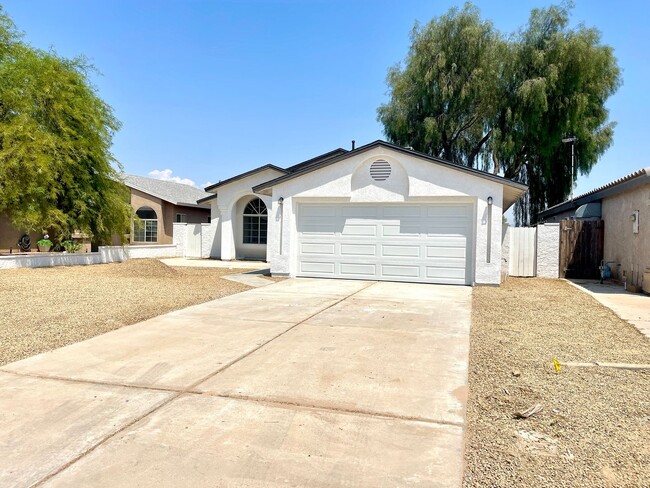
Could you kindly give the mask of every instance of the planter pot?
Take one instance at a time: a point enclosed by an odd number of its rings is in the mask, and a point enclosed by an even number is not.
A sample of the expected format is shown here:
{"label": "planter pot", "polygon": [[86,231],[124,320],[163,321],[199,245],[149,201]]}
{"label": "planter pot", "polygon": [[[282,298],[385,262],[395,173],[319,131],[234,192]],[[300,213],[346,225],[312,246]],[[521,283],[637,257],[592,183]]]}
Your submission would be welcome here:
{"label": "planter pot", "polygon": [[39,252],[49,252],[49,251],[51,247],[50,245],[39,245],[37,244]]}

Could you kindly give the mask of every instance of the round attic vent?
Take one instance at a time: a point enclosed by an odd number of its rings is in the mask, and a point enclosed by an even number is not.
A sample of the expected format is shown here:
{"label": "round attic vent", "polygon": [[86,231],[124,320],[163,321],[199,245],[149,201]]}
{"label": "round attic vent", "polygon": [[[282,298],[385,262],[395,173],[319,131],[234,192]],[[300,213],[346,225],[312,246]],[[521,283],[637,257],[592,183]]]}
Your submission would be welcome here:
{"label": "round attic vent", "polygon": [[385,181],[390,177],[391,173],[391,166],[389,162],[384,160],[376,160],[371,164],[369,172],[373,180],[378,181]]}

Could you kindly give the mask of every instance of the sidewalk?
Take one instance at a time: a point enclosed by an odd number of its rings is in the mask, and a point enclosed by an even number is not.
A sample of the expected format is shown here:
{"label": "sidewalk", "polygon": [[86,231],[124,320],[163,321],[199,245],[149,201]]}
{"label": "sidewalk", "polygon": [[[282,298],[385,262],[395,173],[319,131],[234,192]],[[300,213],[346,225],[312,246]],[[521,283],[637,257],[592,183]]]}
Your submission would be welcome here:
{"label": "sidewalk", "polygon": [[605,283],[601,284],[597,281],[589,280],[571,280],[570,282],[582,290],[591,295],[598,301],[605,306],[611,309],[619,317],[637,327],[644,335],[650,339],[650,297],[643,294],[628,292],[618,285],[611,283]]}

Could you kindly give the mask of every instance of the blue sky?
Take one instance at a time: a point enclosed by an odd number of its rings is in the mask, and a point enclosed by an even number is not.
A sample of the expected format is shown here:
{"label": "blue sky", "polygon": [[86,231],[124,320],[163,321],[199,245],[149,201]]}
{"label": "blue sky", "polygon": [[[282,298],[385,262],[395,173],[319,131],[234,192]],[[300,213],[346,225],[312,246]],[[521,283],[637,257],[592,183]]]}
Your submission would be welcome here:
{"label": "blue sky", "polygon": [[[100,94],[114,109],[123,126],[115,138],[113,152],[128,172],[145,176],[155,170],[163,177],[188,178],[200,186],[267,163],[288,166],[337,147],[349,147],[352,138],[360,145],[383,137],[382,127],[376,120],[376,108],[387,100],[386,69],[404,59],[409,47],[409,34],[415,21],[426,22],[463,2],[419,1],[259,0],[255,1],[143,0],[0,0],[1,4],[34,47],[53,48],[63,56],[86,55],[103,74],[94,79]],[[650,1],[595,1],[577,0],[572,22],[600,28],[604,43],[613,46],[623,72],[623,85],[608,103],[612,120],[618,121],[614,143],[588,177],[579,176],[576,194],[650,165],[644,146],[649,136],[650,94],[646,84],[650,76]],[[549,5],[541,2],[476,1],[484,18],[491,19],[503,33],[524,25],[532,8]]]}

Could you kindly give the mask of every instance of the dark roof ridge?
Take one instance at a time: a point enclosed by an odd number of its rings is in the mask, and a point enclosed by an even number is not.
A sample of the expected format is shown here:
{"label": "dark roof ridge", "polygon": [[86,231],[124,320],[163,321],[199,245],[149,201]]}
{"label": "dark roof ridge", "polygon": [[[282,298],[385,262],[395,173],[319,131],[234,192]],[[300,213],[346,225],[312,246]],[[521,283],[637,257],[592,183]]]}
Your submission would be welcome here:
{"label": "dark roof ridge", "polygon": [[211,191],[211,190],[232,182],[246,177],[261,171],[268,169],[272,169],[284,173],[288,171],[275,165],[269,163],[240,174],[234,176],[216,183],[209,186],[204,189],[207,192]]}
{"label": "dark roof ridge", "polygon": [[287,167],[286,170],[291,173],[302,169],[309,166],[338,155],[347,153],[349,151],[340,147],[335,149],[297,164]]}

